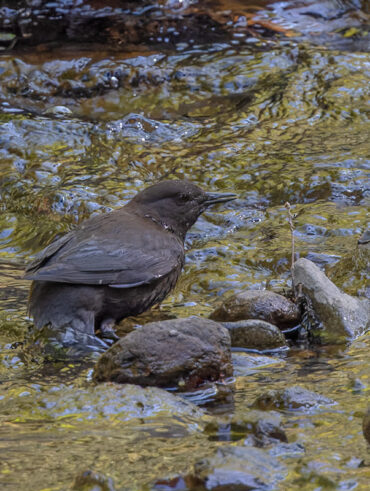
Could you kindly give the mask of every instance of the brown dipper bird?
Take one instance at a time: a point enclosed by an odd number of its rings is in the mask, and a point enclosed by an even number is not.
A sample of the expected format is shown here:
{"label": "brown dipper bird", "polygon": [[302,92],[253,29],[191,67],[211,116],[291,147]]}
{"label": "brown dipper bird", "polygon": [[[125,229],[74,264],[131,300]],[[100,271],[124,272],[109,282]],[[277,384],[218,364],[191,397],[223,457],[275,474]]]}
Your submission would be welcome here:
{"label": "brown dipper bird", "polygon": [[113,325],[128,316],[141,314],[155,304],[161,302],[175,286],[184,263],[184,241],[186,233],[205,209],[212,204],[235,199],[235,194],[207,193],[187,180],[162,181],[138,193],[133,199],[120,209],[88,219],[77,228],[51,243],[28,265],[24,278],[34,281],[30,291],[29,310],[37,328],[48,326],[62,346],[84,345],[88,349],[100,350],[108,346],[94,334],[98,330],[107,338],[114,335]]}

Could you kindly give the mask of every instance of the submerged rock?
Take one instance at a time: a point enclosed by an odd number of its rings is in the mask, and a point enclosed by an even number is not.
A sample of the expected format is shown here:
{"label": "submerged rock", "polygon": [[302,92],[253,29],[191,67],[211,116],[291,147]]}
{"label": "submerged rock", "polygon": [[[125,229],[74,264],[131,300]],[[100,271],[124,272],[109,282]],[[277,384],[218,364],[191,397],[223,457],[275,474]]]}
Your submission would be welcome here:
{"label": "submerged rock", "polygon": [[232,322],[225,322],[221,324],[229,330],[231,341],[231,346],[236,347],[263,350],[279,348],[287,345],[284,334],[274,325],[262,320],[254,319],[247,320]]}
{"label": "submerged rock", "polygon": [[274,445],[268,451],[270,455],[281,458],[299,458],[304,456],[305,452],[305,448],[303,444],[298,442],[294,442],[290,443],[281,442]]}
{"label": "submerged rock", "polygon": [[210,320],[196,317],[184,318],[150,323],[130,333],[115,344],[100,357],[95,367],[93,377],[95,381],[113,381],[121,383],[132,383],[147,386],[161,386],[172,387],[179,385],[185,388],[195,387],[208,380],[217,380],[225,376],[231,376],[233,371],[231,362],[230,337],[226,328],[219,324]]}
{"label": "submerged rock", "polygon": [[274,411],[267,412],[255,410],[251,410],[244,414],[236,414],[233,419],[234,424],[242,425],[243,423],[247,425],[248,428],[252,428],[253,432],[253,438],[250,443],[259,446],[268,445],[274,442],[274,441],[287,442],[288,440],[287,436],[282,426],[282,419],[280,414]]}
{"label": "submerged rock", "polygon": [[215,419],[206,425],[205,430],[210,441],[238,441],[246,438],[244,444],[256,445],[260,447],[278,442],[287,442],[287,437],[282,425],[282,417],[278,412],[274,411],[249,410],[244,407],[237,411],[233,416],[226,419]]}
{"label": "submerged rock", "polygon": [[270,291],[260,290],[246,290],[230,297],[226,300],[210,315],[210,319],[223,322],[233,322],[241,320],[256,319],[264,320],[281,328],[287,328],[296,325],[299,321],[300,316],[297,306],[292,302],[283,296]]}
{"label": "submerged rock", "polygon": [[257,398],[253,405],[261,409],[288,409],[311,408],[315,408],[322,405],[331,405],[336,403],[332,400],[315,392],[310,391],[298,386],[293,386],[286,389],[270,390],[264,393]]}
{"label": "submerged rock", "polygon": [[280,481],[284,479],[287,472],[285,467],[274,457],[265,452],[264,450],[252,447],[229,447],[220,447],[216,455],[210,458],[201,461],[195,464],[194,469],[194,475],[198,480],[206,489],[234,491],[256,489],[277,489],[274,487]]}
{"label": "submerged rock", "polygon": [[[7,414],[10,422],[19,419],[31,422],[44,421],[57,425],[60,431],[70,431],[74,426],[82,431],[87,430],[95,423],[107,436],[112,431],[123,430],[127,432],[139,422],[142,428],[146,427],[149,431],[168,432],[174,434],[184,435],[201,429],[202,424],[203,411],[190,401],[157,387],[151,387],[143,388],[139,386],[127,384],[123,385],[108,383],[104,383],[96,386],[90,385],[86,387],[62,386],[51,386],[50,389],[24,386],[23,396],[19,397],[18,390],[8,391],[7,397],[0,400],[0,408],[1,414]],[[63,427],[67,417],[68,425]]]}
{"label": "submerged rock", "polygon": [[364,416],[362,425],[363,433],[364,436],[368,443],[369,445],[370,443],[370,406],[369,406]]}
{"label": "submerged rock", "polygon": [[327,277],[315,264],[305,258],[301,258],[295,262],[293,271],[296,287],[299,291],[301,288],[303,294],[308,300],[309,309],[313,311],[314,316],[319,323],[320,329],[320,336],[329,342],[342,342],[350,338],[358,337],[368,330],[370,326],[370,301],[366,299],[355,298],[340,291],[338,287],[332,282]]}
{"label": "submerged rock", "polygon": [[261,369],[267,369],[268,367],[279,366],[283,367],[287,363],[284,359],[253,353],[238,352],[234,352],[232,356],[234,371],[234,376],[239,377],[249,376],[251,374]]}

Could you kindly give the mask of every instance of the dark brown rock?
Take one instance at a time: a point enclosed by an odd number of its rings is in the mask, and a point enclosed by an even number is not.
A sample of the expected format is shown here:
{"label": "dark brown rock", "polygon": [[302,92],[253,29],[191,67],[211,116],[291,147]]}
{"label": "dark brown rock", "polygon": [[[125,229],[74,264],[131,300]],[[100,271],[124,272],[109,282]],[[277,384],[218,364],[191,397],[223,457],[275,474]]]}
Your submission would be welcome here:
{"label": "dark brown rock", "polygon": [[284,334],[274,325],[262,320],[253,319],[234,322],[224,322],[223,324],[229,331],[231,339],[231,345],[234,347],[246,348],[260,350],[274,349],[287,345]]}
{"label": "dark brown rock", "polygon": [[113,346],[100,357],[95,367],[93,377],[95,381],[113,381],[121,383],[132,383],[147,386],[175,386],[180,384],[186,388],[197,386],[207,380],[216,380],[224,376],[232,376],[232,369],[230,347],[230,337],[226,328],[219,324],[207,319],[191,317],[184,319],[179,319],[150,323],[130,333]]}
{"label": "dark brown rock", "polygon": [[218,321],[232,322],[241,320],[256,319],[264,320],[281,328],[285,328],[292,327],[299,323],[299,310],[295,304],[283,296],[270,291],[260,290],[247,290],[236,294],[224,301],[210,316],[211,319]]}
{"label": "dark brown rock", "polygon": [[[225,24],[209,14],[206,9],[190,12],[185,16],[176,8],[164,15],[163,10],[154,4],[151,9],[143,9],[143,13],[139,14],[136,9],[139,2],[125,2],[121,7],[117,1],[112,2],[106,1],[102,3],[86,2],[82,5],[76,5],[76,2],[49,2],[48,0],[16,2],[18,8],[14,8],[14,0],[8,1],[7,15],[0,16],[0,29],[6,29],[10,34],[17,35],[18,43],[22,45],[32,45],[60,40],[87,43],[91,42],[102,43],[114,49],[118,49],[123,45],[145,43],[160,45],[164,43],[168,46],[181,42],[185,42],[195,39],[200,39],[204,42],[215,42],[230,38],[230,31]],[[5,45],[11,45],[9,40]],[[166,11],[171,8],[167,6]]]}
{"label": "dark brown rock", "polygon": [[369,406],[364,416],[362,425],[364,437],[370,445],[370,406]]}

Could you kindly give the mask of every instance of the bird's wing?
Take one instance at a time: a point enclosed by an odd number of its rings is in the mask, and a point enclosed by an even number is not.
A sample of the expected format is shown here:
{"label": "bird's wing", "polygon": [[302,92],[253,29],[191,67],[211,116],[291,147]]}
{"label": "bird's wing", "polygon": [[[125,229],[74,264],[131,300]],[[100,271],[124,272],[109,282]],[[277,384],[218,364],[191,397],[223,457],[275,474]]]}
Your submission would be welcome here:
{"label": "bird's wing", "polygon": [[36,255],[33,260],[27,265],[25,270],[26,272],[25,277],[27,277],[27,274],[39,269],[41,267],[66,244],[73,238],[73,232],[71,232],[57,239],[52,242],[45,248]]}
{"label": "bird's wing", "polygon": [[135,228],[132,234],[132,224],[129,220],[125,225],[126,230],[114,229],[104,230],[105,222],[101,222],[101,227],[91,227],[92,221],[87,232],[86,227],[70,233],[51,244],[39,254],[26,270],[24,279],[78,284],[101,285],[108,285],[118,288],[128,288],[151,283],[168,274],[175,269],[182,267],[184,256],[182,243],[177,237],[167,232],[163,241],[163,229],[152,228],[145,223],[150,230],[143,229],[139,240],[135,239]]}

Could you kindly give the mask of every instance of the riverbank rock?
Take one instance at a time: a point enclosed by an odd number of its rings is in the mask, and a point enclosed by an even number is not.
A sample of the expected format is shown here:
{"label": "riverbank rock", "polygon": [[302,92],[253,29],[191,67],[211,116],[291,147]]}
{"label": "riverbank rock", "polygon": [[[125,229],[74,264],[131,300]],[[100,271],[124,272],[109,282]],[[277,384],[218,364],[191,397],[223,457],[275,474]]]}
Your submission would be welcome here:
{"label": "riverbank rock", "polygon": [[370,302],[367,298],[362,299],[350,296],[340,291],[338,287],[312,262],[301,257],[294,265],[293,271],[296,287],[299,293],[300,288],[303,294],[308,300],[308,304],[319,324],[319,334],[326,342],[342,342],[348,339],[355,338],[366,332],[370,326]]}
{"label": "riverbank rock", "polygon": [[270,291],[262,290],[247,290],[236,294],[227,299],[210,315],[210,319],[223,322],[233,322],[242,320],[255,319],[263,320],[277,326],[282,329],[292,327],[298,323],[300,318],[299,311],[295,304],[283,296]]}
{"label": "riverbank rock", "polygon": [[264,350],[273,349],[286,346],[287,344],[284,334],[275,326],[265,321],[254,319],[246,320],[234,322],[225,322],[221,324],[229,330],[231,341],[231,346],[236,347],[249,349]]}
{"label": "riverbank rock", "polygon": [[370,445],[370,406],[369,406],[366,413],[365,413],[362,424],[363,434],[369,445]]}
{"label": "riverbank rock", "polygon": [[223,377],[231,376],[233,371],[231,361],[230,336],[226,328],[219,324],[210,320],[196,317],[184,318],[150,323],[130,333],[105,352],[99,359],[94,369],[93,377],[94,381],[113,381],[121,383],[131,383],[146,386],[162,386],[169,387],[180,386],[186,389],[198,386],[205,381],[213,381]]}
{"label": "riverbank rock", "polygon": [[254,403],[253,406],[263,410],[280,409],[297,409],[304,408],[309,409],[316,408],[322,405],[332,405],[336,402],[320,394],[305,389],[299,386],[293,386],[286,389],[269,390],[258,397]]}

